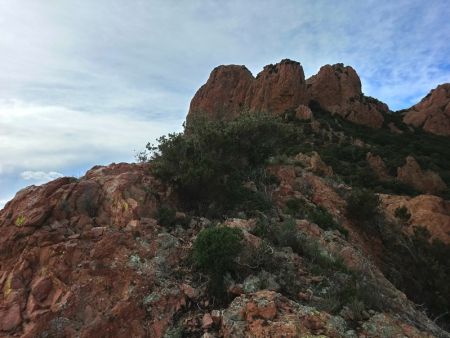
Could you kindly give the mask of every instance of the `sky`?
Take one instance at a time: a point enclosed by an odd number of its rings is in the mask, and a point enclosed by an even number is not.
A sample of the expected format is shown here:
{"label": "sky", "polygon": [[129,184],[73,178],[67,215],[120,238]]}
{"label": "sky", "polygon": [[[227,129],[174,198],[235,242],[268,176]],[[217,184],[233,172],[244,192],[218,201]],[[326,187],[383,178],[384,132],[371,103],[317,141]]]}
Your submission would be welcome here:
{"label": "sky", "polygon": [[316,0],[255,1],[182,0],[0,0],[0,209],[19,189],[32,184],[40,184],[62,176],[81,176],[93,165],[134,160],[135,153],[144,149],[146,143],[170,132],[181,131],[191,98],[208,77],[214,67],[221,64],[244,64],[256,75],[265,65],[289,58],[301,62],[307,77],[315,74],[322,65],[341,62],[355,68],[361,78],[364,93],[386,102],[392,110],[407,108],[416,103],[438,84],[450,81],[450,6],[447,0],[346,1]]}

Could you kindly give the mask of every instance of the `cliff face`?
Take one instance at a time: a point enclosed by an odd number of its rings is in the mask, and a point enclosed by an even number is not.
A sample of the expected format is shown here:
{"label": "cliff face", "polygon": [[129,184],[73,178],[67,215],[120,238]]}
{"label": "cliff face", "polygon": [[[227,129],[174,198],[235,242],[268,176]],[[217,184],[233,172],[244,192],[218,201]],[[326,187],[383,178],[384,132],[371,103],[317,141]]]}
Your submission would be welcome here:
{"label": "cliff face", "polygon": [[352,122],[376,128],[381,127],[384,119],[382,113],[388,112],[388,108],[385,104],[364,96],[361,90],[361,83],[359,77],[354,69],[343,64],[329,65],[322,67],[317,75],[305,80],[303,69],[299,62],[284,60],[277,64],[265,66],[263,70],[254,78],[248,69],[243,66],[219,66],[213,70],[206,84],[201,87],[192,100],[187,118],[188,122],[197,117],[202,116],[212,119],[231,119],[245,111],[254,112],[264,112],[278,115],[295,110],[301,105],[307,105],[312,101],[319,103],[322,108],[334,114],[338,114]]}
{"label": "cliff face", "polygon": [[275,65],[268,65],[254,78],[250,71],[244,66],[231,65],[218,67],[213,70],[206,84],[201,87],[191,101],[190,109],[187,119],[190,120],[197,117],[202,116],[212,119],[233,119],[244,111],[270,112],[276,114],[281,114],[287,110],[295,108],[302,103],[306,102],[306,89],[304,73],[300,63],[288,60],[284,60]]}
{"label": "cliff face", "polygon": [[307,80],[308,92],[309,99],[317,101],[322,108],[334,114],[338,114],[351,122],[376,128],[382,127],[384,119],[382,113],[387,113],[389,110],[386,104],[384,104],[374,99],[370,98],[364,96],[361,90],[361,83],[358,75],[353,68],[342,64],[331,65],[323,66],[318,73]]}
{"label": "cliff face", "polygon": [[450,136],[450,83],[440,85],[434,89],[417,104],[406,111],[403,121],[408,124],[421,128],[425,131],[439,135]]}

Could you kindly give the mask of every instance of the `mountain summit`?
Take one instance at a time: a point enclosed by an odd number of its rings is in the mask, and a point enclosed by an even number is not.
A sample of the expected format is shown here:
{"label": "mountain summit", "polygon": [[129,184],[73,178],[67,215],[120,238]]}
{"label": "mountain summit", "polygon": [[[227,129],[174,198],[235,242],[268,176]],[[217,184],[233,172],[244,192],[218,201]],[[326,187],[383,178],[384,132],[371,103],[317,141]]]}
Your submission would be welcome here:
{"label": "mountain summit", "polygon": [[[200,117],[206,117],[210,119],[232,119],[243,112],[265,112],[276,115],[280,115],[294,112],[304,106],[318,106],[332,114],[337,114],[354,123],[375,128],[382,128],[386,114],[392,113],[386,104],[374,98],[365,96],[362,92],[360,79],[356,71],[352,67],[341,64],[329,65],[322,66],[317,74],[305,79],[303,68],[299,62],[286,59],[274,65],[267,65],[255,78],[245,66],[229,65],[216,67],[211,73],[208,80],[197,92],[191,102],[187,121]],[[413,126],[438,135],[450,135],[450,84],[442,84],[428,94],[421,102],[402,113],[406,124]]]}

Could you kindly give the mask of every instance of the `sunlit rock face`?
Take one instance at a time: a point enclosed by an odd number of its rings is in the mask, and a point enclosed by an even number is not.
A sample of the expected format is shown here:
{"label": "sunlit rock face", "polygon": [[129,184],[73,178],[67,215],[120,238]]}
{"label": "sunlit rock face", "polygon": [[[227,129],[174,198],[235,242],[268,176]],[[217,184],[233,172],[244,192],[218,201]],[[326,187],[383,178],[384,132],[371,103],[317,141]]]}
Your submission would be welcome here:
{"label": "sunlit rock face", "polygon": [[433,90],[417,104],[412,107],[405,113],[403,121],[408,124],[421,128],[425,131],[439,135],[450,136],[450,83],[442,84]]}
{"label": "sunlit rock face", "polygon": [[383,113],[388,112],[388,106],[376,100],[362,95],[360,78],[354,69],[343,64],[329,65],[323,66],[317,74],[306,80],[300,63],[289,60],[283,60],[275,65],[267,65],[255,78],[245,66],[228,65],[215,68],[212,72],[207,82],[197,92],[191,102],[189,113],[187,118],[188,122],[199,117],[205,117],[209,119],[232,119],[245,112],[262,112],[277,115],[295,112],[300,108],[313,102],[333,114],[338,114],[352,122],[376,128],[382,127],[383,121]]}

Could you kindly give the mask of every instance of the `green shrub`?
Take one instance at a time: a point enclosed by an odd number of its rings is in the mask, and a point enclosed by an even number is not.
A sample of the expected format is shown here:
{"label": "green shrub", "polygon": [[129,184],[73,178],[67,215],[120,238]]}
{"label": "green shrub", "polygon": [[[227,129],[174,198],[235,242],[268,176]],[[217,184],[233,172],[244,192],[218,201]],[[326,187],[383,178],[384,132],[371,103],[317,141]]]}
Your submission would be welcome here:
{"label": "green shrub", "polygon": [[331,214],[323,207],[306,204],[306,202],[302,200],[297,198],[293,198],[286,202],[286,212],[290,215],[296,218],[305,218],[312,222],[316,224],[321,228],[325,230],[337,230],[341,232],[346,238],[348,234],[348,231],[342,227],[336,222]]}
{"label": "green shrub", "polygon": [[448,330],[450,327],[450,315],[447,310],[450,308],[450,261],[448,257],[450,256],[450,246],[438,240],[431,240],[430,234],[426,228],[416,226],[413,236],[410,237],[401,232],[385,234],[383,238],[384,249],[382,271],[393,284],[407,295],[412,300],[416,303],[424,305],[433,317],[439,317],[438,323]]}
{"label": "green shrub", "polygon": [[298,236],[298,232],[295,220],[291,218],[289,218],[279,225],[275,232],[274,236],[276,240],[276,244],[283,247],[291,247],[294,252],[298,254],[302,254],[303,250],[300,242]]}
{"label": "green shrub", "polygon": [[237,209],[267,207],[260,195],[252,193],[242,185],[251,177],[257,186],[261,182],[267,179],[263,169],[267,159],[280,153],[283,147],[298,142],[294,127],[271,116],[254,115],[243,115],[232,121],[210,121],[202,120],[192,121],[184,133],[172,134],[159,138],[157,146],[147,145],[147,149],[154,152],[151,158],[153,165],[152,170],[155,176],[173,187],[187,207],[201,211],[213,210],[218,215]]}
{"label": "green shrub", "polygon": [[162,206],[157,210],[156,215],[156,219],[160,225],[170,228],[174,226],[176,223],[176,210],[170,207]]}
{"label": "green shrub", "polygon": [[193,259],[197,267],[209,275],[210,279],[210,291],[215,297],[222,298],[224,295],[224,275],[228,272],[233,272],[235,265],[235,260],[241,251],[243,235],[240,229],[225,227],[213,227],[202,230],[198,235],[194,243],[193,250]]}
{"label": "green shrub", "polygon": [[405,206],[404,206],[396,208],[394,215],[397,218],[403,223],[407,223],[410,220],[411,216],[411,215],[408,210]]}
{"label": "green shrub", "polygon": [[350,195],[347,199],[347,216],[354,220],[363,222],[372,220],[378,213],[378,209],[380,201],[378,196],[369,190],[361,189],[353,189]]}

